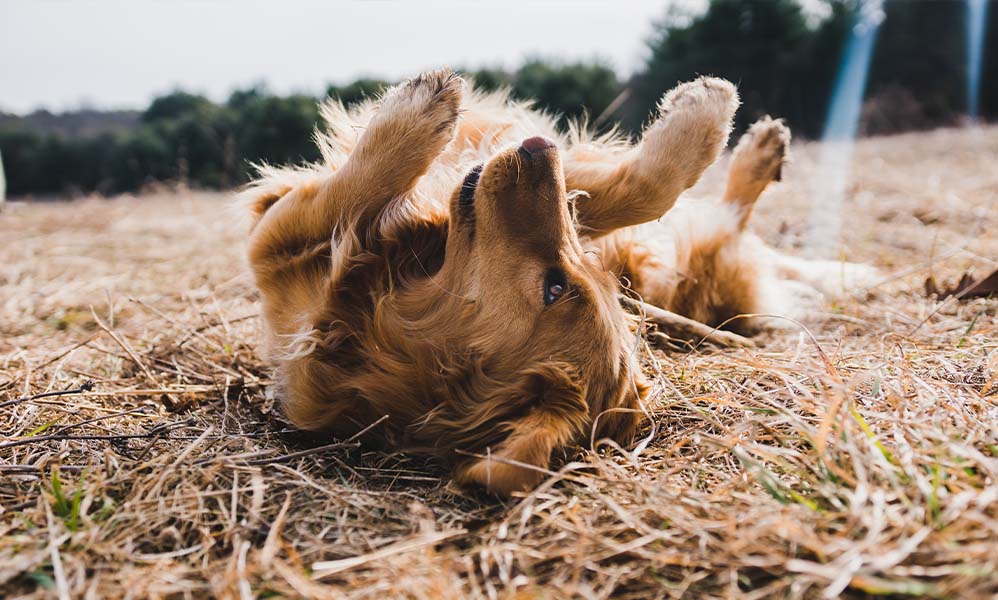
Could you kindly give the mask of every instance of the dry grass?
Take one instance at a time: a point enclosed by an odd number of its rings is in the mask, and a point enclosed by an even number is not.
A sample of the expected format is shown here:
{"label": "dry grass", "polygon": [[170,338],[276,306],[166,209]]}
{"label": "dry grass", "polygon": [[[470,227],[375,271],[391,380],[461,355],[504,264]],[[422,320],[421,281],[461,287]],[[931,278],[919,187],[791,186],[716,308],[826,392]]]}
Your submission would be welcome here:
{"label": "dry grass", "polygon": [[[995,269],[998,255],[998,127],[976,132],[952,130],[863,141],[858,150],[855,185],[846,208],[846,254],[896,274],[866,295],[830,307],[807,324],[817,343],[800,330],[769,335],[762,349],[647,356],[647,368],[658,377],[644,442],[627,451],[611,447],[563,458],[556,475],[532,493],[503,504],[453,488],[436,466],[409,457],[368,451],[348,442],[332,445],[289,430],[267,398],[268,371],[257,354],[260,322],[241,256],[242,228],[225,209],[223,196],[190,193],[52,204],[8,204],[0,226],[0,596],[122,597],[203,596],[418,597],[807,597],[874,594],[985,597],[998,593],[998,300],[935,302],[921,292],[927,274],[951,281],[972,266],[979,275]],[[817,147],[799,145],[786,182],[765,196],[753,226],[769,239],[792,250],[804,234]],[[21,401],[22,396],[76,389],[93,381],[93,390]],[[717,190],[722,170],[715,168],[702,187]]]}

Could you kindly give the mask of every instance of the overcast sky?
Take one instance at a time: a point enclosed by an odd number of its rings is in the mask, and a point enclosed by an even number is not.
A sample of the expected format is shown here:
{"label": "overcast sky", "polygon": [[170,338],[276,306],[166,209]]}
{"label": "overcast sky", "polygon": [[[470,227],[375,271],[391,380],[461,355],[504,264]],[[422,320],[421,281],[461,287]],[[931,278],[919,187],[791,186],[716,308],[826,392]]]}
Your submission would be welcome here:
{"label": "overcast sky", "polygon": [[393,79],[431,66],[515,66],[529,55],[568,60],[602,58],[626,76],[642,63],[652,21],[662,17],[669,3],[697,4],[699,0],[526,0],[465,1],[451,0],[279,1],[237,0],[0,0],[0,110],[21,113],[41,107],[59,111],[86,105],[104,108],[141,108],[156,94],[179,88],[207,94],[215,100],[224,99],[233,89],[263,82],[276,93],[299,91],[317,94],[330,82],[347,82],[362,74]]}

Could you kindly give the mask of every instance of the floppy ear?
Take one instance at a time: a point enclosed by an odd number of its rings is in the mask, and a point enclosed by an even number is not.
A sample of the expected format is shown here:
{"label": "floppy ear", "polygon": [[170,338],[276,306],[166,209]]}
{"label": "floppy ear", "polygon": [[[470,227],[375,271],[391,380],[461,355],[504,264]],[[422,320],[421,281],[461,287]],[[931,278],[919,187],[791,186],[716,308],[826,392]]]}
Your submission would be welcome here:
{"label": "floppy ear", "polygon": [[507,397],[492,398],[488,402],[501,402],[524,407],[518,416],[501,424],[507,434],[506,438],[497,446],[486,449],[487,457],[475,459],[457,468],[455,478],[461,483],[481,485],[494,494],[508,495],[512,492],[531,489],[546,477],[543,471],[548,468],[552,451],[568,444],[583,432],[589,420],[589,413],[584,390],[572,378],[569,370],[559,364],[544,364],[525,372],[520,381],[509,389]]}

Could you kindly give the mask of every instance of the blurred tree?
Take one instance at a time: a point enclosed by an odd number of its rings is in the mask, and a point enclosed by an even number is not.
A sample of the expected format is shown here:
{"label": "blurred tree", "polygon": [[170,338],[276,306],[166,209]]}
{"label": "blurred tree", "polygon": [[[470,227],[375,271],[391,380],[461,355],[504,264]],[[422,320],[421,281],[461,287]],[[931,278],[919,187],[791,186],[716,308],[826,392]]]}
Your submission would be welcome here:
{"label": "blurred tree", "polygon": [[872,58],[864,117],[864,131],[868,133],[883,133],[954,123],[965,106],[967,67],[966,44],[966,2],[889,0],[884,3],[885,18],[878,34],[877,45]]}
{"label": "blurred tree", "polygon": [[489,91],[495,91],[502,88],[512,88],[513,82],[513,76],[507,71],[501,68],[494,68],[486,67],[475,70],[469,69],[459,69],[460,72],[474,81],[476,88]]}
{"label": "blurred tree", "polygon": [[266,88],[262,85],[258,85],[253,87],[241,90],[236,90],[231,93],[225,105],[233,111],[238,112],[243,110],[248,106],[268,95]]}
{"label": "blurred tree", "polygon": [[339,99],[344,105],[349,106],[365,99],[378,97],[385,90],[393,84],[385,80],[373,78],[362,78],[344,86],[331,85],[327,87],[326,96],[329,97]]}
{"label": "blurred tree", "polygon": [[980,95],[980,101],[981,117],[998,120],[998,0],[988,0],[987,15],[987,22],[985,26],[985,46],[983,50],[983,63],[981,71],[982,75]]}
{"label": "blurred tree", "polygon": [[245,175],[246,162],[265,162],[277,164],[318,160],[319,153],[312,139],[314,130],[320,118],[315,98],[299,95],[285,97],[261,96],[251,102],[247,102],[235,116],[235,142],[242,169],[240,176]]}
{"label": "blurred tree", "polygon": [[749,2],[734,0],[713,0],[702,15],[696,16],[673,8],[658,25],[649,45],[650,57],[646,65],[629,83],[633,94],[622,115],[626,125],[636,130],[648,118],[662,94],[677,83],[703,75],[724,77],[738,84],[742,103],[736,122],[739,129],[766,113],[788,118],[796,130],[812,136],[820,133],[834,80],[844,37],[854,6],[852,2],[830,0],[826,2],[830,15],[815,27],[811,27],[797,0],[764,0]]}
{"label": "blurred tree", "polygon": [[91,189],[111,193],[137,190],[146,184],[155,181],[177,180],[176,159],[163,132],[151,127],[142,127],[130,135],[118,140],[110,150],[105,169],[106,177]]}
{"label": "blurred tree", "polygon": [[613,69],[602,63],[582,63],[560,64],[535,59],[527,62],[514,73],[512,83],[513,96],[523,99],[535,100],[538,107],[562,116],[562,125],[566,118],[578,118],[588,114],[592,119],[598,117],[620,93],[621,88]]}
{"label": "blurred tree", "polygon": [[208,99],[198,95],[191,94],[181,91],[176,91],[169,94],[155,98],[141,116],[142,121],[148,123],[161,120],[175,119],[188,114],[210,109],[213,105]]}
{"label": "blurred tree", "polygon": [[63,182],[59,193],[78,193],[96,190],[107,180],[107,169],[110,162],[110,153],[121,135],[107,132],[98,135],[69,139],[58,140],[67,152],[66,164],[60,167],[60,178]]}
{"label": "blurred tree", "polygon": [[36,189],[39,183],[36,176],[38,165],[38,149],[41,144],[41,136],[35,132],[12,128],[0,130],[0,149],[3,153],[4,166],[7,179],[7,191],[9,195],[14,196],[36,193],[40,191]]}

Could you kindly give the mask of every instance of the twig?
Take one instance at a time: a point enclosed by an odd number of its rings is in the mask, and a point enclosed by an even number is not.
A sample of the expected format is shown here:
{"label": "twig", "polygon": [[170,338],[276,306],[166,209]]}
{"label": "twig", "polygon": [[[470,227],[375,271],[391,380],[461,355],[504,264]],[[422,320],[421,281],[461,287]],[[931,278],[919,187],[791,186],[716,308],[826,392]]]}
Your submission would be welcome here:
{"label": "twig", "polygon": [[434,545],[448,539],[468,534],[468,530],[463,529],[426,534],[416,538],[401,541],[397,543],[388,545],[368,554],[336,560],[316,562],[312,564],[313,579],[318,579],[374,561],[382,560],[391,556],[408,552],[430,545]]}
{"label": "twig", "polygon": [[[158,388],[123,390],[113,390],[97,392],[93,392],[89,395],[96,398],[101,397],[145,396],[150,396],[164,394],[188,394],[212,392],[218,391],[218,387],[214,385],[206,385],[190,385],[185,387],[175,388]],[[249,382],[239,385],[245,389],[252,389],[265,386],[263,382]]]}
{"label": "twig", "polygon": [[598,128],[611,118],[630,97],[631,95],[631,91],[630,87],[625,87],[596,118],[593,122],[593,127]]}
{"label": "twig", "polygon": [[92,418],[82,421],[65,425],[58,428],[56,433],[62,434],[71,429],[96,422],[126,415],[147,411],[149,407],[144,405],[127,410]]}
{"label": "twig", "polygon": [[[14,464],[16,465],[0,465],[0,473],[7,474],[36,474],[41,475],[48,469],[59,469],[60,471],[75,472],[80,472],[88,468],[86,465],[55,465],[43,467],[35,465]],[[10,506],[6,508],[10,511]],[[27,504],[33,504],[33,501]]]}
{"label": "twig", "polygon": [[285,500],[267,535],[259,560],[260,564],[265,571],[270,568],[277,554],[278,548],[281,542],[281,532],[291,503],[292,495],[290,491],[285,493]]}
{"label": "twig", "polygon": [[150,490],[145,496],[146,499],[159,495],[160,490],[171,473],[176,470],[177,466],[184,462],[192,452],[209,438],[214,429],[210,424],[194,441],[185,448],[169,466],[162,470],[159,477]]}
{"label": "twig", "polygon": [[320,453],[331,450],[346,448],[356,448],[360,443],[337,442],[275,457],[252,460],[246,462],[247,465],[255,466],[271,464],[288,462],[294,459]]}
{"label": "twig", "polygon": [[61,391],[49,392],[42,393],[29,396],[25,396],[0,403],[0,408],[4,408],[8,406],[24,402],[45,398],[67,395],[80,394],[92,391],[95,385],[93,381],[89,380],[83,383],[80,387]]}
{"label": "twig", "polygon": [[71,352],[88,344],[96,339],[101,334],[97,333],[94,333],[86,339],[79,342],[49,359],[45,362],[33,367],[36,370],[43,368],[53,363],[67,355]]}
{"label": "twig", "polygon": [[360,443],[355,441],[361,436],[369,431],[389,418],[389,414],[383,416],[346,440],[312,448],[272,458],[259,459],[247,462],[246,464],[254,466],[287,462],[294,459],[324,452],[330,450],[359,447]]}
{"label": "twig", "polygon": [[49,547],[50,555],[57,592],[57,597],[61,600],[70,600],[71,597],[68,590],[68,585],[59,550],[64,538],[57,539],[52,510],[48,502],[43,502],[45,509],[49,538]]}
{"label": "twig", "polygon": [[[182,346],[186,341],[192,337],[197,337],[206,343],[222,351],[222,345],[208,338],[202,334],[202,331],[218,325],[217,323],[204,325],[198,328],[188,328],[187,335],[179,342],[173,345],[176,349]],[[181,327],[177,320],[169,316],[159,309],[137,298],[129,297],[130,301],[136,303],[155,314],[172,325]]]}
{"label": "twig", "polygon": [[140,434],[83,435],[72,435],[54,434],[30,437],[0,444],[0,449],[3,449],[42,442],[53,441],[80,440],[114,440],[137,439],[149,438],[158,436],[162,433],[188,425],[185,421],[184,423],[166,423],[156,427],[146,433]]}
{"label": "twig", "polygon": [[121,338],[100,319],[91,305],[91,313],[97,325],[109,335],[128,355],[131,359],[142,371],[150,382],[155,385],[159,383],[146,366],[127,342]]}
{"label": "twig", "polygon": [[750,348],[755,347],[755,343],[749,339],[734,333],[718,329],[647,303],[620,295],[620,303],[626,309],[638,315],[642,315],[651,323],[655,325],[667,335],[681,340],[692,341],[698,340],[696,345],[707,342],[723,347],[733,347]]}

